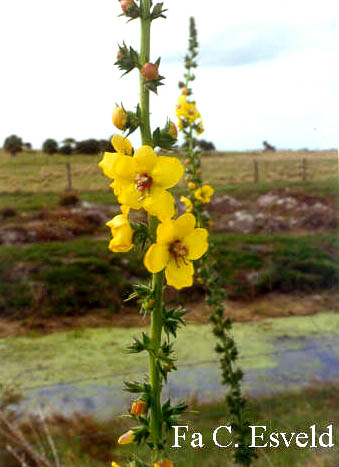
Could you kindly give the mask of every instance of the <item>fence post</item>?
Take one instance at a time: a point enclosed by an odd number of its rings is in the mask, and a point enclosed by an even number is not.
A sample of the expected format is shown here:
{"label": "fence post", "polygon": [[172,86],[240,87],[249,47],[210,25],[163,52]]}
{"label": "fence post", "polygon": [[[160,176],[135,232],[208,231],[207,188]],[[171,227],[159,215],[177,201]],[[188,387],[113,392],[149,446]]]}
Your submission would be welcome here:
{"label": "fence post", "polygon": [[258,162],[255,158],[254,161],[254,183],[258,183],[259,181],[259,167]]}
{"label": "fence post", "polygon": [[72,191],[72,178],[71,165],[70,163],[66,163],[67,175],[67,182],[66,191]]}
{"label": "fence post", "polygon": [[308,159],[304,158],[302,160],[302,181],[307,181],[307,160]]}

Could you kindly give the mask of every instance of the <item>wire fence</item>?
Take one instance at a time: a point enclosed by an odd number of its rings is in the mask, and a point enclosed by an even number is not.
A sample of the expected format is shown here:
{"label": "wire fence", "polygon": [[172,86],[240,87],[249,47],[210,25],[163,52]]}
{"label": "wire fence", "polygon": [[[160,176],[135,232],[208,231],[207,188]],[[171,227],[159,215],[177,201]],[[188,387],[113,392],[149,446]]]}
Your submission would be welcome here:
{"label": "wire fence", "polygon": [[[338,159],[334,150],[318,155],[308,155],[304,152],[302,157],[293,155],[270,155],[251,153],[245,155],[212,154],[202,158],[202,168],[205,180],[217,186],[225,186],[229,184],[236,184],[270,182],[301,182],[325,180],[334,176],[338,173]],[[35,193],[44,192],[60,193],[66,190],[108,192],[107,181],[98,166],[101,156],[48,156],[40,154],[33,156],[27,156],[25,160],[20,157],[0,161],[0,192],[4,193],[27,192]]]}

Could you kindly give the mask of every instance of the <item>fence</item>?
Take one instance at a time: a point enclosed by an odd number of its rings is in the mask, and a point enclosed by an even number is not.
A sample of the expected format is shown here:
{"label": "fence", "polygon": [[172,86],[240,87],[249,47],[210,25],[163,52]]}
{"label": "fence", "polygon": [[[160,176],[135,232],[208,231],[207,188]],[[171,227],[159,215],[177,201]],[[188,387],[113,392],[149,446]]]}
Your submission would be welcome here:
{"label": "fence", "polygon": [[[232,184],[272,182],[302,182],[326,180],[338,174],[338,159],[335,150],[308,155],[305,152],[299,156],[293,153],[270,155],[255,153],[241,154],[237,155],[225,153],[212,154],[202,158],[202,167],[204,180],[216,186],[223,187],[228,184]],[[68,190],[104,192],[108,190],[107,180],[98,166],[101,156],[86,156],[82,155],[70,156],[51,156],[40,154],[25,155],[10,158],[3,154],[0,160],[0,192],[4,193],[25,192],[52,192],[59,193]]]}

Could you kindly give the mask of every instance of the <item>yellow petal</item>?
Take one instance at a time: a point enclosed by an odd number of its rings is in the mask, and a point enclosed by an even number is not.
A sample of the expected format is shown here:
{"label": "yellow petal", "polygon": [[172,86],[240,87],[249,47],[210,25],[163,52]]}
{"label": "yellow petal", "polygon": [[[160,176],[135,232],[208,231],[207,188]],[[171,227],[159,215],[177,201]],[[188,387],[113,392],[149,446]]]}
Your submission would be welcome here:
{"label": "yellow petal", "polygon": [[182,239],[187,236],[191,234],[193,232],[196,222],[195,216],[193,214],[189,213],[185,213],[179,217],[175,220],[175,232],[176,236],[178,239]]}
{"label": "yellow petal", "polygon": [[186,205],[186,212],[188,213],[192,212],[193,208],[193,205],[190,199],[184,196],[181,196],[179,201]]}
{"label": "yellow petal", "polygon": [[135,161],[136,165],[136,169],[138,173],[145,173],[149,174],[155,166],[157,162],[157,156],[152,147],[144,145],[135,152],[133,157]]}
{"label": "yellow petal", "polygon": [[105,175],[110,178],[114,178],[114,171],[113,169],[114,165],[115,153],[105,152],[103,158],[99,163],[98,165],[102,168],[104,175]]}
{"label": "yellow petal", "polygon": [[146,253],[144,260],[144,264],[147,270],[152,273],[156,273],[160,271],[165,268],[169,260],[169,254],[168,247],[165,245],[156,243],[158,244],[152,244]]}
{"label": "yellow petal", "polygon": [[126,155],[131,155],[133,151],[133,148],[129,140],[120,135],[114,135],[111,140],[111,143],[115,150],[119,153],[125,154]]}
{"label": "yellow petal", "polygon": [[165,270],[165,274],[167,282],[167,284],[179,289],[192,286],[193,282],[193,278],[194,270],[193,265],[190,261],[186,261],[186,265],[182,260],[177,264],[175,260],[171,257],[169,262]]}
{"label": "yellow petal", "polygon": [[175,211],[174,207],[175,201],[173,197],[170,193],[165,190],[157,189],[152,187],[151,190],[150,195],[145,198],[142,203],[143,208],[150,214],[157,217],[162,221],[173,217]]}
{"label": "yellow petal", "polygon": [[125,205],[121,205],[120,208],[122,213],[127,216],[129,214],[130,208],[129,206]]}
{"label": "yellow petal", "polygon": [[122,186],[119,193],[118,198],[119,203],[123,205],[129,206],[130,208],[138,210],[142,207],[142,204],[140,200],[140,195],[141,195],[140,191],[136,190],[134,182],[130,183]]}
{"label": "yellow petal", "polygon": [[116,154],[113,167],[114,178],[121,178],[127,180],[134,181],[136,174],[136,166],[133,157],[120,154]]}
{"label": "yellow petal", "polygon": [[174,157],[160,156],[157,158],[157,162],[153,170],[151,175],[154,183],[159,186],[166,189],[174,186],[178,183],[182,176],[184,172],[184,168],[180,160]]}
{"label": "yellow petal", "polygon": [[126,241],[123,235],[119,234],[117,234],[110,242],[108,247],[112,252],[119,253],[124,253],[129,251],[133,248],[133,244],[130,242]]}
{"label": "yellow petal", "polygon": [[108,222],[105,224],[111,228],[118,228],[127,224],[128,222],[126,215],[120,214],[118,215],[117,215]]}
{"label": "yellow petal", "polygon": [[158,225],[157,230],[157,242],[160,243],[171,243],[176,240],[175,239],[175,235],[174,220],[172,220],[168,219]]}
{"label": "yellow petal", "polygon": [[189,235],[183,239],[183,243],[188,249],[188,253],[187,258],[191,260],[195,260],[199,258],[207,251],[208,247],[207,239],[208,233],[206,229],[201,228],[197,228]]}

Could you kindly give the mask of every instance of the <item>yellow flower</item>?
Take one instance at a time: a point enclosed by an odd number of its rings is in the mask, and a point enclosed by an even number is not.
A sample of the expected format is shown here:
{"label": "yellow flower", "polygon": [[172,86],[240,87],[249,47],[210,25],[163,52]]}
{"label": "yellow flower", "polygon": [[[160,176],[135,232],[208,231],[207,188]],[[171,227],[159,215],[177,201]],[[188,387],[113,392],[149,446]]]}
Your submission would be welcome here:
{"label": "yellow flower", "polygon": [[184,124],[182,119],[180,118],[178,121],[178,127],[179,131],[183,131],[184,127]]}
{"label": "yellow flower", "polygon": [[178,289],[191,286],[193,282],[193,278],[194,270],[192,260],[198,259],[207,251],[208,247],[207,239],[208,233],[206,229],[200,228],[195,228],[196,220],[194,216],[190,213],[186,213],[175,219],[167,220],[158,225],[157,232],[157,242],[151,245],[144,258],[144,264],[148,271],[152,273],[157,273],[165,268],[165,275],[168,284]]}
{"label": "yellow flower", "polygon": [[186,205],[186,212],[191,213],[193,209],[193,205],[190,199],[184,196],[181,196],[179,201]]}
{"label": "yellow flower", "polygon": [[196,187],[196,183],[193,182],[189,182],[188,185],[188,187],[190,190],[194,190]]}
{"label": "yellow flower", "polygon": [[189,122],[189,123],[193,124],[197,119],[201,118],[201,116],[199,112],[196,107],[195,103],[188,103],[187,105],[187,109],[186,118]]}
{"label": "yellow flower", "polygon": [[128,118],[128,116],[124,109],[118,106],[116,106],[113,111],[112,116],[112,121],[113,123],[118,129],[123,130],[125,129]]}
{"label": "yellow flower", "polygon": [[109,244],[109,249],[113,252],[128,252],[133,246],[132,240],[133,238],[133,230],[128,220],[128,215],[129,207],[121,206],[122,214],[117,215],[110,221],[105,224],[110,227],[113,238]]}
{"label": "yellow flower", "polygon": [[120,467],[116,462],[112,461],[111,467]]}
{"label": "yellow flower", "polygon": [[166,460],[161,460],[154,463],[154,467],[174,467],[174,465],[172,461],[168,459]]}
{"label": "yellow flower", "polygon": [[180,95],[176,106],[176,115],[178,118],[182,117],[186,117],[185,116],[187,112],[187,104],[188,106],[186,95]]}
{"label": "yellow flower", "polygon": [[178,119],[182,118],[192,124],[198,119],[202,117],[197,109],[195,102],[188,102],[187,99],[186,95],[180,95],[178,99],[178,102],[176,106],[176,115]]}
{"label": "yellow flower", "polygon": [[134,442],[134,434],[132,430],[130,430],[128,431],[119,437],[118,442],[118,444],[122,445],[129,444]]}
{"label": "yellow flower", "polygon": [[202,134],[204,131],[204,127],[202,121],[200,121],[198,125],[197,132],[198,135]]}
{"label": "yellow flower", "polygon": [[124,155],[120,152],[110,154],[110,160],[105,152],[103,161],[99,164],[104,169],[104,173],[111,177],[114,181],[111,185],[120,203],[137,210],[143,208],[150,214],[157,217],[161,220],[173,217],[174,213],[174,197],[166,190],[176,185],[182,176],[184,171],[183,166],[178,158],[163,156],[158,156],[150,146],[144,145],[135,152],[133,156],[129,155]]}
{"label": "yellow flower", "polygon": [[214,191],[214,189],[209,185],[203,185],[203,186],[197,189],[194,193],[195,198],[197,199],[203,203],[209,203],[212,195],[213,195]]}

